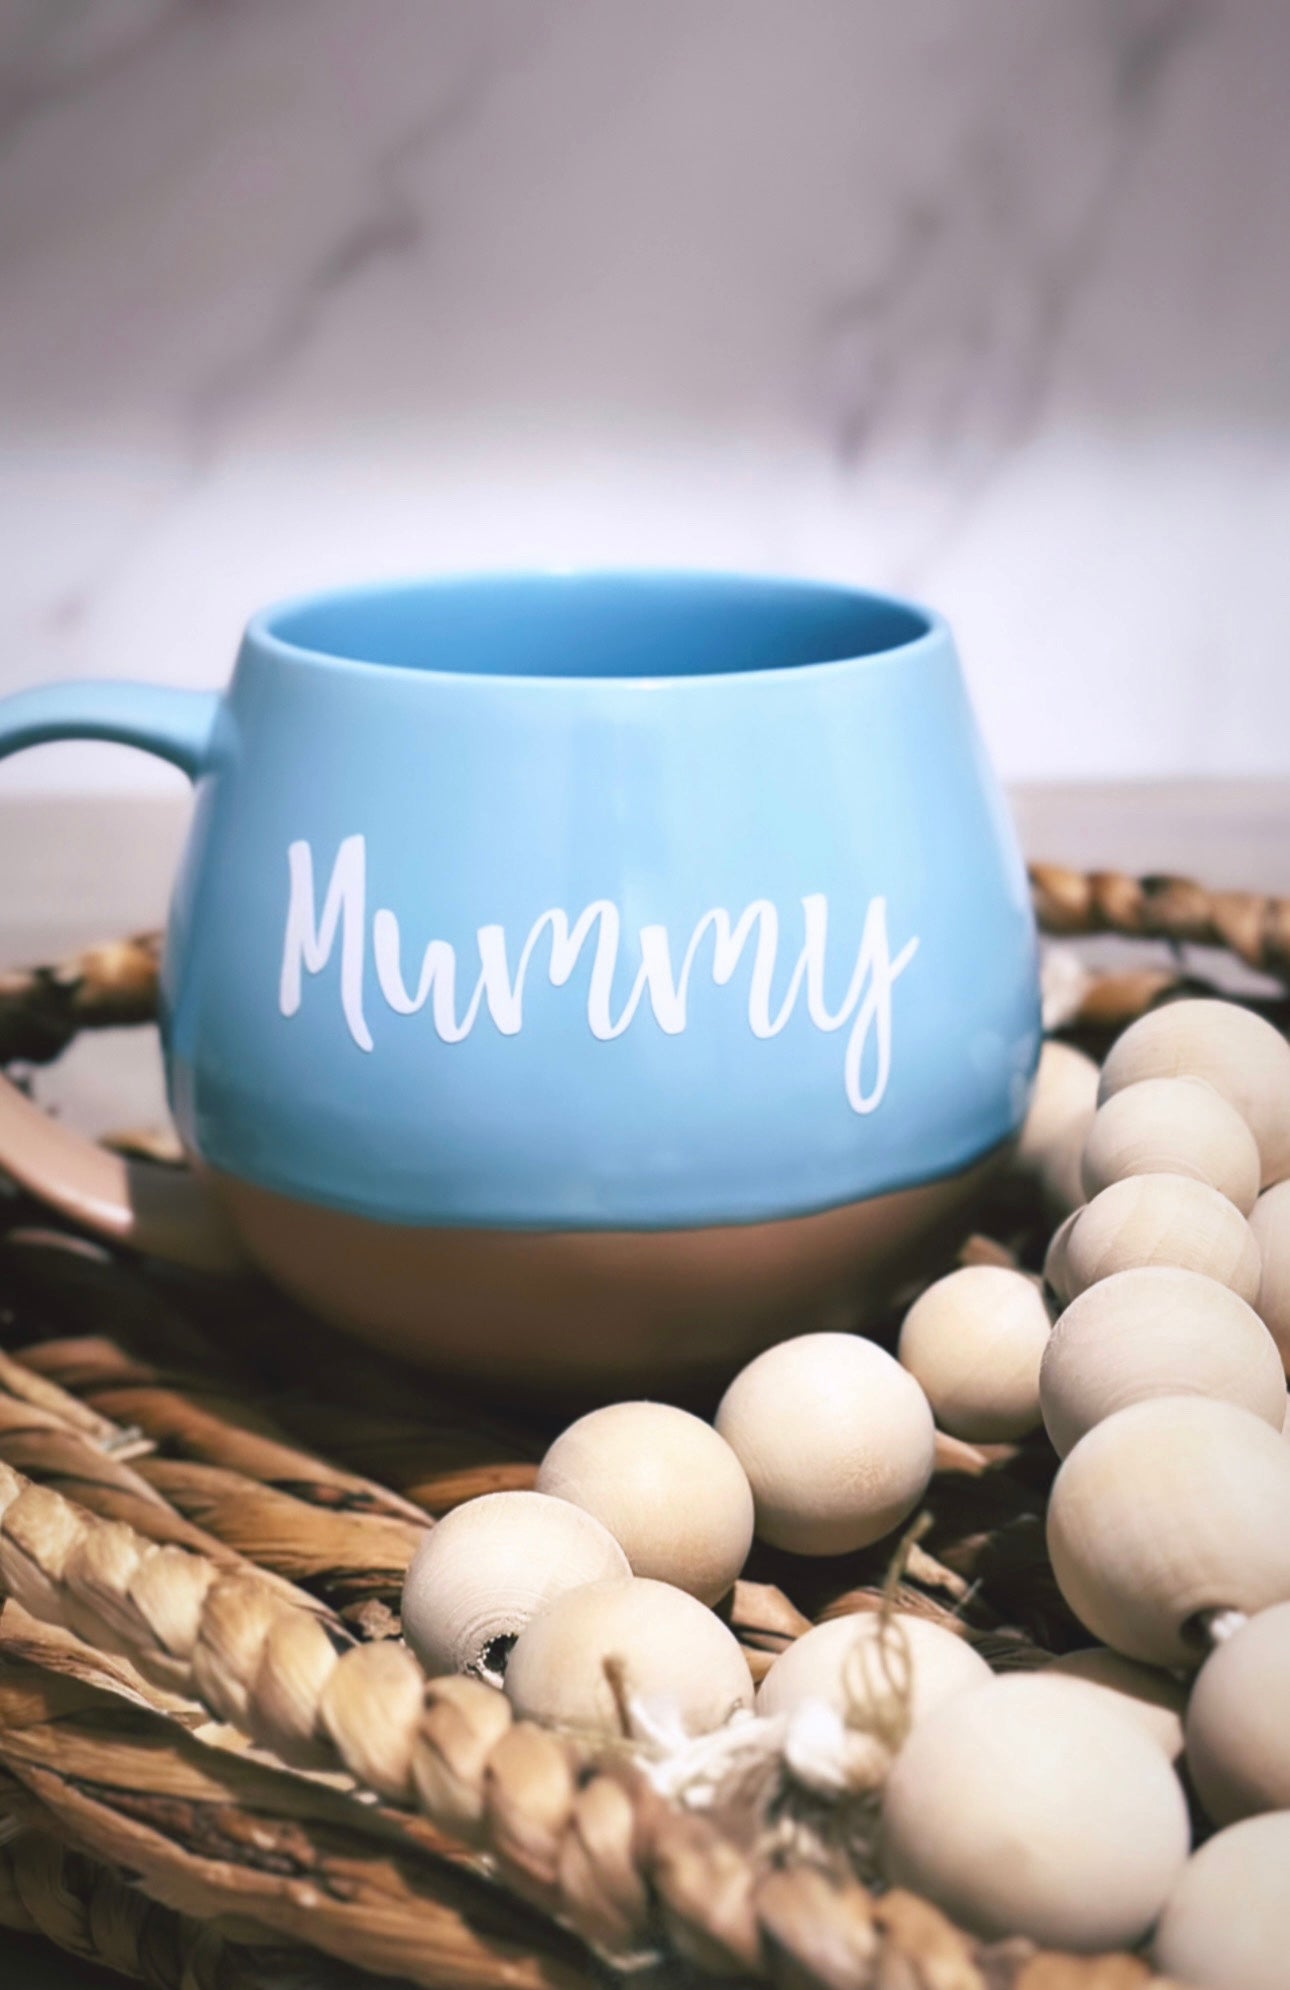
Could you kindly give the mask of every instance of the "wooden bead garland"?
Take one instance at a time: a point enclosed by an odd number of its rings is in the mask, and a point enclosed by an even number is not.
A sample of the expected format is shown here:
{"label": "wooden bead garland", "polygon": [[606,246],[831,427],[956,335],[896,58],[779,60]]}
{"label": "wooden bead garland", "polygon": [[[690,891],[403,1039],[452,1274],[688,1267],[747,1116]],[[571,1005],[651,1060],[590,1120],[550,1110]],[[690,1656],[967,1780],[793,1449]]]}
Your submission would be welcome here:
{"label": "wooden bead garland", "polygon": [[883,1349],[856,1334],[818,1333],[783,1342],[755,1358],[730,1384],[717,1410],[716,1427],[737,1455],[753,1489],[758,1537],[774,1546],[806,1556],[846,1553],[885,1537],[907,1517],[929,1483],[934,1461],[935,1434],[932,1413],[919,1384]]}
{"label": "wooden bead garland", "polygon": [[1156,1266],[1118,1272],[1088,1287],[1059,1317],[1044,1353],[1038,1386],[1045,1426],[1056,1451],[1063,1457],[1093,1425],[1120,1409],[1153,1396],[1195,1394],[1233,1402],[1280,1431],[1286,1407],[1285,1379],[1275,1342],[1251,1307],[1220,1282],[1176,1267]]}
{"label": "wooden bead garland", "polygon": [[942,1706],[914,1730],[890,1773],[883,1801],[883,1858],[889,1879],[927,1895],[963,1924],[986,1936],[1022,1935],[1063,1948],[1090,1953],[1138,1942],[1153,1924],[1188,1855],[1189,1826],[1183,1793],[1164,1752],[1128,1718],[1077,1682],[1040,1673],[999,1678]]}
{"label": "wooden bead garland", "polygon": [[614,1403],[590,1412],[569,1426],[550,1446],[538,1471],[537,1490],[574,1503],[595,1516],[624,1548],[632,1573],[672,1583],[711,1605],[727,1593],[743,1567],[753,1538],[753,1494],[736,1455],[713,1427],[696,1416],[670,1405],[644,1401]]}
{"label": "wooden bead garland", "polygon": [[1270,1023],[1238,1003],[1210,1000],[1189,1000],[1172,1003],[1148,1013],[1130,1026],[1114,1044],[1104,1063],[1098,1095],[1104,1101],[1128,1086],[1146,1079],[1182,1076],[1203,1078],[1228,1099],[1251,1129],[1260,1150],[1264,1188],[1290,1175],[1290,1045]]}
{"label": "wooden bead garland", "polygon": [[508,1648],[532,1615],[563,1590],[630,1572],[626,1554],[607,1529],[588,1512],[536,1491],[515,1490],[485,1494],[454,1509],[426,1534],[406,1573],[402,1602],[403,1627],[409,1643],[430,1673],[478,1671],[494,1679],[500,1676]]}
{"label": "wooden bead garland", "polygon": [[1250,1226],[1260,1252],[1260,1282],[1255,1306],[1278,1344],[1286,1372],[1290,1378],[1290,1180],[1276,1184],[1260,1196],[1250,1217]]}
{"label": "wooden bead garland", "polygon": [[606,1666],[617,1661],[622,1691],[662,1725],[676,1724],[689,1735],[720,1727],[737,1710],[753,1706],[753,1684],[747,1662],[734,1636],[718,1617],[685,1591],[648,1578],[628,1577],[584,1586],[564,1593],[529,1621],[511,1652],[505,1679],[506,1694],[519,1716],[564,1729],[615,1736],[623,1733],[623,1708]]}
{"label": "wooden bead garland", "polygon": [[1043,1045],[1028,1112],[1018,1139],[1014,1163],[1018,1173],[1036,1182],[1048,1210],[1055,1216],[1065,1215],[1085,1198],[1081,1178],[1082,1150],[1096,1110],[1099,1073],[1097,1065],[1080,1050],[1059,1041],[1049,1040]]}
{"label": "wooden bead garland", "polygon": [[1040,1365],[1049,1337],[1051,1321],[1037,1280],[1007,1267],[971,1266],[956,1270],[928,1287],[905,1316],[898,1344],[898,1358],[924,1390],[940,1429],[975,1443],[1016,1440],[1038,1426]]}
{"label": "wooden bead garland", "polygon": [[1172,1673],[1138,1663],[1104,1646],[1093,1646],[1062,1654],[1046,1668],[1046,1675],[1078,1681],[1105,1698],[1159,1745],[1171,1761],[1176,1761],[1184,1749],[1183,1711],[1188,1697],[1184,1687]]}
{"label": "wooden bead garland", "polygon": [[1137,1175],[1110,1185],[1074,1216],[1060,1255],[1061,1296],[1070,1300],[1103,1277],[1138,1266],[1172,1265],[1218,1279],[1251,1304],[1257,1296],[1260,1272],[1258,1248],[1249,1224],[1227,1197],[1205,1183],[1170,1174]]}
{"label": "wooden bead garland", "polygon": [[1196,1990],[1285,1990],[1290,1943],[1290,1812],[1283,1811],[1245,1820],[1217,1833],[1196,1851],[1177,1878],[1160,1917],[1152,1947],[1154,1963],[1172,1980]]}
{"label": "wooden bead garland", "polygon": [[1091,1199],[1112,1183],[1143,1174],[1175,1174],[1210,1184],[1248,1217],[1259,1192],[1261,1172],[1260,1151],[1247,1124],[1230,1102],[1203,1079],[1187,1076],[1143,1080],[1115,1092],[1099,1107],[1088,1132],[1082,1153],[1081,1178],[1084,1195]]}
{"label": "wooden bead garland", "polygon": [[1222,1825],[1258,1811],[1290,1810],[1290,1601],[1263,1610],[1230,1632],[1217,1646],[1198,1673],[1188,1704],[1186,1720],[1187,1760],[1193,1783],[1209,1818]]}
{"label": "wooden bead garland", "polygon": [[1147,1664],[1193,1668],[1205,1656],[1204,1614],[1232,1609],[1254,1612],[1290,1597],[1290,1448],[1278,1432],[1245,1410],[1206,1398],[1163,1397],[1124,1408],[1093,1427],[1075,1446],[1058,1472],[1048,1503],[1047,1540],[1053,1571],[1065,1600],[1086,1628],[1110,1647]]}
{"label": "wooden bead garland", "polygon": [[1043,1271],[1043,1284],[1058,1308],[1067,1304],[1075,1296],[1070,1288],[1067,1261],[1067,1250],[1070,1238],[1083,1206],[1081,1205],[1067,1215],[1052,1235],[1045,1256]]}

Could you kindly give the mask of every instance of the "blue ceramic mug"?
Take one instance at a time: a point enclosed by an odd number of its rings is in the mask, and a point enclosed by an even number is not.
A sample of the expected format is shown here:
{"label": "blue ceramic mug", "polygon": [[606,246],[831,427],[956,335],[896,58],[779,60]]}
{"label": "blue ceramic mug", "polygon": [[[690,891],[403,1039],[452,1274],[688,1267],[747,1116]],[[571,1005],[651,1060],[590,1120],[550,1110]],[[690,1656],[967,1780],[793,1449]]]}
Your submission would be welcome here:
{"label": "blue ceramic mug", "polygon": [[21,1132],[0,1140],[15,1171],[84,1220],[145,1247],[208,1258],[236,1245],[312,1308],[408,1353],[471,1371],[593,1384],[713,1373],[782,1333],[854,1317],[969,1188],[1022,1120],[1040,1040],[1035,944],[1024,873],[943,621],[911,603],[837,586],[698,573],[462,578],[353,589],[278,605],[253,619],[225,693],[87,681],[31,690],[0,703],[0,754],[68,736],[116,740],[155,752],[191,775],[197,803],[170,917],[163,972],[163,1033],[171,1108],[198,1185],[132,1181],[22,1108]]}

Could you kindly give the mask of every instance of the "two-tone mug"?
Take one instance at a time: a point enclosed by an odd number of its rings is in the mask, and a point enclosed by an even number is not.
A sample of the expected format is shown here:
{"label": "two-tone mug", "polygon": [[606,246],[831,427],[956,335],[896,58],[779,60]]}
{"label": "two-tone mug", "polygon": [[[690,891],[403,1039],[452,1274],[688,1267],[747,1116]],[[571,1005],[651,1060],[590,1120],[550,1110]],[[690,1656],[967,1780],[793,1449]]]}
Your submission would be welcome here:
{"label": "two-tone mug", "polygon": [[711,575],[629,573],[447,579],[354,589],[286,603],[253,619],[226,692],[85,681],[27,691],[0,703],[0,755],[46,740],[88,736],[146,747],[190,774],[197,797],[164,947],[162,1031],[171,1108],[193,1175],[128,1168],[9,1096],[0,1125],[0,1158],[20,1179],[94,1229],[161,1253],[212,1263],[243,1253],[314,1311],[402,1353],[459,1371],[561,1386],[681,1385],[719,1372],[781,1335],[853,1320],[880,1299],[932,1226],[953,1217],[1022,1119],[1040,1040],[1035,944],[1023,865],[974,724],[948,627],[921,607],[840,586]]}

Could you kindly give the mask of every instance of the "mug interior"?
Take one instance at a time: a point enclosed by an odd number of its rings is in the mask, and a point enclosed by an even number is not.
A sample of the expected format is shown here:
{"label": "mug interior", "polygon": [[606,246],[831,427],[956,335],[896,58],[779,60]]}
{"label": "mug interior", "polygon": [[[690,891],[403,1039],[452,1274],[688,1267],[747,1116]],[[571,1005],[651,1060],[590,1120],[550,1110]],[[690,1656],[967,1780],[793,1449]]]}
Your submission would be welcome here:
{"label": "mug interior", "polygon": [[932,618],[910,604],[858,590],[817,583],[704,574],[621,574],[484,576],[387,585],[321,596],[269,610],[253,627],[263,638],[316,658],[421,671],[533,678],[674,678],[760,672],[876,656],[920,641],[932,632]]}

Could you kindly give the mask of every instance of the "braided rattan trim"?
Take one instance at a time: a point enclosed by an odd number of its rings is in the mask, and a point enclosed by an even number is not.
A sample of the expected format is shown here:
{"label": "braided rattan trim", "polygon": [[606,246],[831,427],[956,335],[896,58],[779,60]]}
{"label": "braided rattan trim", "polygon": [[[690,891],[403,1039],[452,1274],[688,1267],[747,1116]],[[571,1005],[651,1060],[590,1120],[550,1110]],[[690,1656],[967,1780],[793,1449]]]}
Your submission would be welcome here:
{"label": "braided rattan trim", "polygon": [[1248,965],[1284,981],[1290,979],[1290,900],[1244,891],[1212,890],[1192,880],[1166,875],[1136,877],[1120,872],[1084,872],[1052,864],[1034,863],[1029,868],[1033,901],[1040,929],[1055,935],[1119,934],[1126,937],[1215,947],[1229,952]]}
{"label": "braided rattan trim", "polygon": [[[503,1881],[611,1956],[651,1949],[663,1927],[674,1949],[713,1973],[763,1975],[770,1955],[791,1958],[797,1985],[856,1987],[889,1979],[875,1972],[885,1943],[910,1959],[904,1982],[987,1990],[994,1984],[1146,1983],[1150,1972],[1120,1958],[1114,1975],[1036,1976],[1032,1954],[984,1956],[929,1905],[897,1892],[876,1899],[857,1881],[802,1867],[768,1871],[709,1818],[662,1800],[638,1764],[622,1751],[608,1754],[514,1717],[504,1695],[472,1678],[425,1679],[409,1650],[392,1641],[346,1647],[324,1622],[255,1578],[223,1573],[205,1555],[149,1541],[121,1522],[103,1521],[0,1464],[0,1583],[34,1616],[129,1658],[144,1678],[194,1698],[289,1763],[343,1771],[388,1804],[418,1810],[457,1840],[486,1852]],[[0,1741],[9,1771],[22,1777],[22,1755]],[[327,1947],[325,1916],[316,1931]]]}

